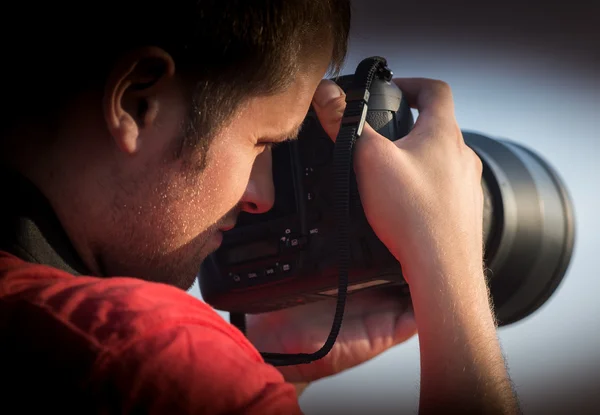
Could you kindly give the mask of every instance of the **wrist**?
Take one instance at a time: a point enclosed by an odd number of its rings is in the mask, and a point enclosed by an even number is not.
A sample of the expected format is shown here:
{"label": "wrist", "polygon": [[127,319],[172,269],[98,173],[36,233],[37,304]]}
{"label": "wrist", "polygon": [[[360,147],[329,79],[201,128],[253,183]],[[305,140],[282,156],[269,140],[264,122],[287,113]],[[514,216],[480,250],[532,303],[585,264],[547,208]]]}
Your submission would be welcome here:
{"label": "wrist", "polygon": [[483,413],[486,409],[507,406],[513,408],[515,400],[497,334],[495,320],[483,274],[465,274],[464,280],[471,280],[463,285],[457,276],[437,275],[439,284],[435,287],[427,281],[428,276],[420,275],[424,279],[411,286],[411,293],[419,337],[421,361],[421,401],[423,412],[437,413],[440,408],[454,407],[462,412]]}
{"label": "wrist", "polygon": [[487,295],[488,289],[484,271],[484,265],[481,257],[473,256],[452,256],[448,255],[447,258],[442,258],[433,256],[425,257],[419,260],[413,257],[412,260],[402,262],[402,268],[404,276],[411,288],[411,292],[415,291],[419,293],[422,291],[426,293],[433,289],[440,291],[448,292],[448,294],[464,292],[468,292],[473,295]]}
{"label": "wrist", "polygon": [[490,294],[483,270],[483,265],[464,266],[452,265],[431,262],[417,269],[409,267],[404,270],[407,275],[414,310],[419,332],[431,325],[439,329],[445,322],[452,330],[456,330],[457,326],[463,328],[479,326],[477,330],[486,328],[495,333],[495,320],[490,299]]}

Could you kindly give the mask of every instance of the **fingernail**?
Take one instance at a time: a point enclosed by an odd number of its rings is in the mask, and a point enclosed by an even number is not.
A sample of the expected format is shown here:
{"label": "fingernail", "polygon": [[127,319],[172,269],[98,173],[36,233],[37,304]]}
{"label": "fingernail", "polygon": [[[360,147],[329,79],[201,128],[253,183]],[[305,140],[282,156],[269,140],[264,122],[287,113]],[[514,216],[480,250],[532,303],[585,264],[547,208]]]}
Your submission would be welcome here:
{"label": "fingernail", "polygon": [[340,97],[343,92],[339,86],[334,82],[330,80],[322,80],[317,89],[313,98],[313,102],[319,106],[323,107],[327,106],[330,102]]}

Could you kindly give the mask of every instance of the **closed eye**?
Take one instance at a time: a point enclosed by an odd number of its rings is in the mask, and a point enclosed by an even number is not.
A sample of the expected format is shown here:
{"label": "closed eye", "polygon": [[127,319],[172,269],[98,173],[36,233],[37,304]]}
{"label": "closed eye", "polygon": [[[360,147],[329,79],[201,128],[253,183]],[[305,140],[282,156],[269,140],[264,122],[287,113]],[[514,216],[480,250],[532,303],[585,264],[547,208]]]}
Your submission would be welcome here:
{"label": "closed eye", "polygon": [[264,147],[265,150],[271,150],[284,143],[286,141],[282,142],[281,141],[279,142],[266,142],[259,144]]}
{"label": "closed eye", "polygon": [[297,140],[299,136],[300,131],[302,127],[302,123],[300,123],[291,130],[286,133],[282,134],[278,136],[268,137],[263,137],[264,141],[257,143],[264,148],[274,149],[278,145],[287,142]]}

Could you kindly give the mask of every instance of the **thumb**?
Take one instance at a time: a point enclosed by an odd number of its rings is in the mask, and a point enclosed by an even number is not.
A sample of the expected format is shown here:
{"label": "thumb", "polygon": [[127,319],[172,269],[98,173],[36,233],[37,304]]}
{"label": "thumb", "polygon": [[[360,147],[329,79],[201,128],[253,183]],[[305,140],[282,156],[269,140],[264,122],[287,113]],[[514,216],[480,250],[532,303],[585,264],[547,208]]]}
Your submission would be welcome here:
{"label": "thumb", "polygon": [[323,79],[318,86],[312,100],[313,107],[321,125],[330,138],[334,141],[338,135],[346,104],[345,100],[346,96],[342,89],[334,82],[327,79]]}
{"label": "thumb", "polygon": [[357,175],[357,180],[361,181],[364,174],[371,177],[378,169],[373,169],[376,165],[379,169],[390,162],[392,156],[398,149],[395,143],[377,132],[366,122],[365,122],[361,136],[355,143],[354,152],[354,169]]}

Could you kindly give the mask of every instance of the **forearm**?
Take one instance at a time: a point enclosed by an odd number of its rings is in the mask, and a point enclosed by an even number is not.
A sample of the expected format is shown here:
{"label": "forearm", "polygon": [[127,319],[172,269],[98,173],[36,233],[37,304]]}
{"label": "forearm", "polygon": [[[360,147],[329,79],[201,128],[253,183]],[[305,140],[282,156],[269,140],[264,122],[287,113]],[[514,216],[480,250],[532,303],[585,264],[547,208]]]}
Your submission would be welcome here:
{"label": "forearm", "polygon": [[467,271],[468,275],[440,268],[434,271],[428,271],[411,279],[411,291],[419,335],[421,359],[421,385],[420,414],[448,412],[487,414],[515,414],[519,412],[517,402],[506,368],[505,363],[497,336],[495,323],[488,299],[488,293],[482,271]]}

